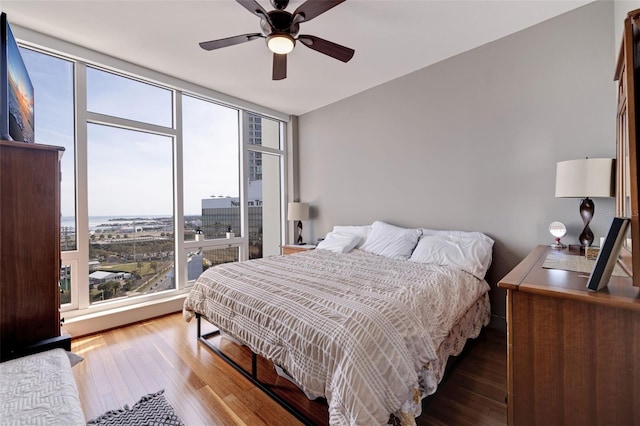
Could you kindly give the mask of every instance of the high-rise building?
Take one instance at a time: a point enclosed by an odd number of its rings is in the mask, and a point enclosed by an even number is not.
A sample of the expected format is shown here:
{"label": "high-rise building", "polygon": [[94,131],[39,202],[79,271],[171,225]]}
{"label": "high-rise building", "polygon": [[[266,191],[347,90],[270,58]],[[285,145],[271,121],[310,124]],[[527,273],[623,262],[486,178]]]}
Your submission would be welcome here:
{"label": "high-rise building", "polygon": [[[258,115],[248,113],[248,144],[253,145],[262,145],[262,118]],[[262,180],[262,158],[261,153],[250,151],[248,154],[248,177],[250,181]]]}

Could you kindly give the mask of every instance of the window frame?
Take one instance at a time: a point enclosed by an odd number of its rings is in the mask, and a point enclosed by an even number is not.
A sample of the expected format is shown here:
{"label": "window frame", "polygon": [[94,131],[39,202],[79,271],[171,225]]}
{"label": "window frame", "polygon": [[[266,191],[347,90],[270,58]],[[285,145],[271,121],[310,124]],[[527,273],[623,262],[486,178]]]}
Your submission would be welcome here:
{"label": "window frame", "polygon": [[[81,284],[87,282],[89,273],[89,233],[76,232],[76,250],[61,251],[61,263],[71,266],[71,303],[63,305],[60,309],[67,319],[118,309],[133,309],[137,306],[186,294],[190,288],[187,275],[187,252],[196,248],[208,249],[238,247],[240,260],[248,260],[248,205],[247,201],[248,163],[248,151],[261,152],[278,156],[280,160],[281,242],[286,241],[287,228],[285,219],[288,182],[287,126],[291,118],[289,115],[237,99],[194,84],[44,35],[19,26],[13,27],[19,45],[32,51],[73,62],[74,107],[75,115],[75,166],[76,230],[89,229],[87,176],[87,126],[91,123],[168,136],[173,139],[174,241],[176,289],[91,305],[89,298],[89,287]],[[182,125],[182,98],[183,94],[239,110],[239,125],[238,146],[240,157],[240,176],[241,235],[231,239],[212,239],[201,241],[186,241],[177,237],[184,234]],[[173,127],[166,127],[87,111],[87,66],[172,91],[173,95]],[[269,148],[250,144],[247,114],[255,114],[278,122],[280,133],[280,149]]]}

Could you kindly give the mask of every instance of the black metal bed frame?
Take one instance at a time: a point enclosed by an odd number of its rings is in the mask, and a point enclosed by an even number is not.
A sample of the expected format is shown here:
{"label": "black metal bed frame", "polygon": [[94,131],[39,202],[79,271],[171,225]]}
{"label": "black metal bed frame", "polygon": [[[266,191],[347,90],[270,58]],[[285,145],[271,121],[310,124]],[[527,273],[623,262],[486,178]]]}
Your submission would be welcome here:
{"label": "black metal bed frame", "polygon": [[[197,323],[197,336],[198,340],[214,352],[251,382],[282,406],[304,424],[308,426],[316,426],[316,423],[263,383],[258,380],[257,371],[257,356],[253,351],[249,349],[251,353],[251,372],[248,372],[232,359],[221,351],[217,346],[207,340],[220,334],[220,330],[216,328],[213,332],[202,334],[201,329],[201,314],[196,313]],[[440,386],[446,382],[452,371],[459,362],[480,339],[483,335],[484,328],[479,336],[473,339],[467,339],[463,349],[459,355],[449,357],[446,364],[444,373],[439,385]],[[435,395],[433,394],[426,397],[422,404],[429,403]]]}
{"label": "black metal bed frame", "polygon": [[251,353],[251,371],[249,372],[228,356],[219,348],[207,339],[220,335],[220,329],[207,333],[202,334],[201,323],[202,318],[206,319],[200,314],[196,313],[197,325],[197,337],[199,341],[220,357],[231,366],[239,372],[253,384],[282,406],[304,424],[308,426],[313,426],[317,425],[304,414],[275,392],[267,385],[258,380],[257,356],[253,351],[249,349]]}

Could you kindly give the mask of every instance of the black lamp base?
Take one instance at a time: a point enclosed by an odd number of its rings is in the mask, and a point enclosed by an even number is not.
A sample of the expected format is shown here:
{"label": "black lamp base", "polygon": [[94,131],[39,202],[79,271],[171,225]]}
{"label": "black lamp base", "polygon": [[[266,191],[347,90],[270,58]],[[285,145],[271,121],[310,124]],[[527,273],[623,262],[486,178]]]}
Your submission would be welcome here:
{"label": "black lamp base", "polygon": [[594,214],[595,208],[593,201],[589,198],[585,197],[582,201],[580,205],[580,214],[582,218],[584,224],[584,228],[579,236],[579,240],[582,246],[585,247],[591,246],[594,240],[594,235],[589,226]]}
{"label": "black lamp base", "polygon": [[303,245],[305,244],[303,241],[302,234],[303,224],[302,226],[302,221],[298,221],[297,226],[297,237],[296,244],[299,245]]}

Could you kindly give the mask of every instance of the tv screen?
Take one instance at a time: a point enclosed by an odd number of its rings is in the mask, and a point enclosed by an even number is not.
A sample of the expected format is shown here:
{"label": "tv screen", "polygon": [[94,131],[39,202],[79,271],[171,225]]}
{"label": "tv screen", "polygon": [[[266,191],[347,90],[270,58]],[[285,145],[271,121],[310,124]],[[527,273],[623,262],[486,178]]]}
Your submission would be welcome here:
{"label": "tv screen", "polygon": [[3,111],[0,126],[0,135],[5,139],[26,142],[34,142],[34,90],[25,65],[22,59],[19,49],[7,20],[6,14],[2,13],[0,17],[0,25],[2,33],[0,50],[2,58],[2,67],[0,71],[0,81],[2,85],[0,96]]}

